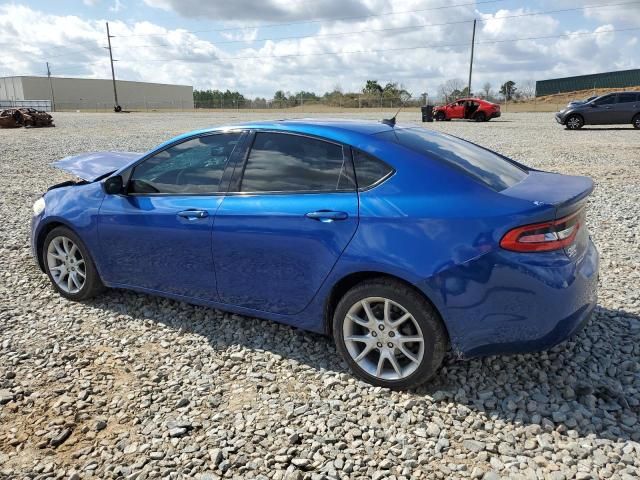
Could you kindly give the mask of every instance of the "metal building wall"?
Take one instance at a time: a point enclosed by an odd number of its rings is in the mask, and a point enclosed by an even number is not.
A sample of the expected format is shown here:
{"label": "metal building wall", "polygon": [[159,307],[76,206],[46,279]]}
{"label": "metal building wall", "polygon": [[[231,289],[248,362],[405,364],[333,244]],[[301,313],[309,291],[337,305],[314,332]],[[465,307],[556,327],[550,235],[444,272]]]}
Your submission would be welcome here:
{"label": "metal building wall", "polygon": [[602,88],[619,88],[636,87],[640,86],[640,69],[619,71],[560,78],[544,80],[536,82],[536,96],[542,96],[560,93]]}
{"label": "metal building wall", "polygon": [[[11,101],[20,100],[24,100],[24,96],[22,84],[22,77],[5,77],[0,79],[0,100],[6,100]],[[48,96],[44,98],[50,98]]]}
{"label": "metal building wall", "polygon": [[[193,109],[193,88],[189,86],[127,81],[117,81],[118,99],[123,109],[149,110],[156,109]],[[56,110],[111,110],[114,106],[112,81],[103,79],[89,79],[52,77]],[[3,84],[7,84],[11,90],[12,85],[20,86],[19,91],[23,99],[32,100],[51,99],[51,90],[48,77],[8,77],[0,79],[0,89]],[[0,90],[0,99],[4,99],[3,90]]]}

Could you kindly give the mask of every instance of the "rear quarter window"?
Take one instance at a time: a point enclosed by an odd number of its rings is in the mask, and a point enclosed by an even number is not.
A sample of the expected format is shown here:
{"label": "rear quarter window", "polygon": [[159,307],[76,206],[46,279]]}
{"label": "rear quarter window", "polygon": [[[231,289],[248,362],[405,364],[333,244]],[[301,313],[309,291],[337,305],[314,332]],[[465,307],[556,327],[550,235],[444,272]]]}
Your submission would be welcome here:
{"label": "rear quarter window", "polygon": [[527,171],[523,168],[495,153],[463,140],[457,138],[420,128],[405,128],[403,129],[395,129],[377,134],[381,138],[399,144],[416,152],[444,162],[462,171],[476,180],[497,191],[501,191],[518,183],[526,177]]}

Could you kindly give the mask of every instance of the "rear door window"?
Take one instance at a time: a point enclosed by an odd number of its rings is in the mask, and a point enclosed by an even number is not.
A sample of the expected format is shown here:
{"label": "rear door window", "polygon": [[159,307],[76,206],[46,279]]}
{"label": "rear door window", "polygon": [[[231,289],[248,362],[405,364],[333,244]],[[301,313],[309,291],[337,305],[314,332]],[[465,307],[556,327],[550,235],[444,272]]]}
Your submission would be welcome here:
{"label": "rear door window", "polygon": [[378,136],[401,145],[430,158],[438,159],[464,172],[478,181],[497,191],[503,190],[518,183],[526,177],[528,171],[495,153],[463,140],[420,128],[407,128],[405,129],[395,129],[377,134]]}
{"label": "rear door window", "polygon": [[266,132],[257,132],[245,167],[241,185],[241,192],[314,192],[355,191],[355,184],[351,162],[345,155],[341,145],[318,139],[300,135]]}
{"label": "rear door window", "polygon": [[356,179],[359,190],[367,189],[381,182],[393,173],[394,169],[384,162],[364,152],[354,149],[353,154],[354,165],[356,174]]}
{"label": "rear door window", "polygon": [[618,103],[633,103],[637,101],[637,94],[635,93],[620,93],[618,96]]}

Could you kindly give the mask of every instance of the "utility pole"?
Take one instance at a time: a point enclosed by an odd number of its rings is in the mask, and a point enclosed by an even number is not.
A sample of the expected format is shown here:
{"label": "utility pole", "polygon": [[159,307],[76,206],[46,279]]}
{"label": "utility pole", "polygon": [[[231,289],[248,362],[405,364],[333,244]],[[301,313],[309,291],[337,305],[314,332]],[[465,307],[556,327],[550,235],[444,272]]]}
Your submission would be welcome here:
{"label": "utility pole", "polygon": [[473,25],[472,39],[471,46],[470,66],[469,68],[468,91],[468,96],[471,96],[471,91],[472,71],[473,67],[474,51],[475,38],[476,26],[476,21],[474,18]]}
{"label": "utility pole", "polygon": [[111,69],[114,94],[114,112],[120,112],[121,108],[118,101],[115,76],[113,61],[114,63],[112,52],[111,42],[110,39],[114,37],[110,35],[108,22],[106,22],[107,37],[108,43],[108,48],[109,52]]}
{"label": "utility pole", "polygon": [[55,101],[54,92],[51,75],[49,64],[50,63],[46,62],[47,71],[47,75],[49,80],[51,95],[51,103],[52,111],[55,112]]}

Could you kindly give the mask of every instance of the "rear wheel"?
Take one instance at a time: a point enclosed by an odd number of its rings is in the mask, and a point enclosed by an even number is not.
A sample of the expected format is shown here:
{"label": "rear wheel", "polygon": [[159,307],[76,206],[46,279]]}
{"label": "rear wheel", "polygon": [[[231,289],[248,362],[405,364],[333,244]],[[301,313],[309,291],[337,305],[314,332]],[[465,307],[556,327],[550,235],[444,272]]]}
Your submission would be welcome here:
{"label": "rear wheel", "polygon": [[445,120],[445,116],[444,112],[440,111],[438,111],[435,116],[435,119],[438,121],[443,121]]}
{"label": "rear wheel", "polygon": [[640,129],[640,114],[638,114],[633,118],[632,123],[635,129]]}
{"label": "rear wheel", "polygon": [[65,227],[56,227],[46,236],[43,247],[43,255],[45,270],[56,290],[63,296],[72,300],[79,301],[88,299],[96,295],[104,289],[94,264],[84,244],[74,232]]}
{"label": "rear wheel", "polygon": [[416,387],[432,378],[441,364],[448,345],[447,336],[439,316],[432,307],[422,296],[402,283],[388,279],[378,279],[361,283],[348,291],[338,304],[334,315],[333,332],[338,350],[355,375],[374,385],[400,389]]}
{"label": "rear wheel", "polygon": [[565,124],[567,129],[572,130],[576,130],[582,128],[584,124],[584,121],[581,116],[577,115],[571,115],[566,119]]}
{"label": "rear wheel", "polygon": [[482,112],[477,112],[473,117],[476,122],[482,122],[486,121],[486,115]]}

